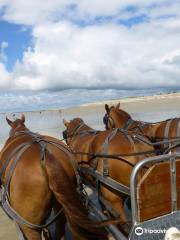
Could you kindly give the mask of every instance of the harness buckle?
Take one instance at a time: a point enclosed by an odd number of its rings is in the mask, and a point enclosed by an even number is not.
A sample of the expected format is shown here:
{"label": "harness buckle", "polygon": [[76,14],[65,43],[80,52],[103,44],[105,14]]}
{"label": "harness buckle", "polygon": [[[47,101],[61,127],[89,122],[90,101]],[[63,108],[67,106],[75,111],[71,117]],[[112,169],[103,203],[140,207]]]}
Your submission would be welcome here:
{"label": "harness buckle", "polygon": [[32,139],[34,143],[37,142],[35,143],[40,143],[42,140],[41,136],[32,136]]}

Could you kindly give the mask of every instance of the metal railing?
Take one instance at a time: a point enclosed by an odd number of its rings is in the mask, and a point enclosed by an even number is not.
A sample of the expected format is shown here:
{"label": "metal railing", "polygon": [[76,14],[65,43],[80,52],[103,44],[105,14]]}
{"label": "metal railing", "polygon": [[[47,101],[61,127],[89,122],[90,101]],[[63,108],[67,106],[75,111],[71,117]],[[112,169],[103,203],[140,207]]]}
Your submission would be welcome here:
{"label": "metal railing", "polygon": [[176,159],[179,158],[180,158],[180,153],[175,153],[177,154],[169,154],[158,156],[146,158],[136,164],[132,172],[130,181],[131,199],[132,219],[133,224],[136,225],[140,222],[138,218],[138,211],[137,192],[137,186],[138,182],[137,181],[137,177],[139,172],[145,165],[152,164],[169,161],[170,162],[170,166],[171,186],[171,212],[173,212],[177,210],[177,197],[176,178]]}

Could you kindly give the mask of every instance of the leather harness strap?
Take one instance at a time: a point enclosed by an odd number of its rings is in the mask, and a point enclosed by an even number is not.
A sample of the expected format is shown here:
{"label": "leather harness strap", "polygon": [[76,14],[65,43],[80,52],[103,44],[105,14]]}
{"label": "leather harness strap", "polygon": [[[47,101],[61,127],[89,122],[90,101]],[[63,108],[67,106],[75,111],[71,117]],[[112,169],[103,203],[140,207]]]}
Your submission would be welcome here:
{"label": "leather harness strap", "polygon": [[31,131],[26,131],[22,132],[18,132],[17,136],[25,134],[32,137],[32,141],[23,143],[13,150],[7,159],[2,166],[1,170],[0,171],[0,178],[2,177],[10,161],[15,154],[15,158],[14,158],[7,176],[5,180],[5,183],[0,192],[1,195],[2,207],[8,216],[18,224],[26,225],[27,226],[33,229],[42,229],[47,227],[57,219],[61,213],[62,213],[63,209],[59,209],[61,210],[52,218],[54,219],[48,219],[46,224],[42,225],[33,224],[26,220],[17,213],[11,206],[9,202],[9,198],[8,195],[10,182],[14,171],[16,167],[19,160],[24,152],[35,143],[39,144],[41,148],[41,161],[45,161],[45,151],[49,151],[46,147],[47,143],[51,144],[55,146],[70,156],[71,162],[77,178],[77,182],[79,183],[80,181],[80,177],[78,172],[76,162],[71,158],[73,158],[71,152],[67,150],[63,144],[62,145],[54,141],[48,141],[42,138],[42,136],[38,134],[30,132]]}
{"label": "leather harness strap", "polygon": [[[165,124],[164,135],[164,139],[168,139],[169,135],[169,129],[170,131],[171,122],[174,120],[172,119],[168,120]],[[165,149],[167,147],[168,149],[169,145],[170,144],[164,144]]]}
{"label": "leather harness strap", "polygon": [[[115,157],[115,155],[108,155],[108,149],[109,143],[115,136],[118,132],[119,132],[123,133],[130,143],[132,145],[134,152],[129,154],[118,154],[119,157],[120,155],[121,160],[125,161],[126,162],[130,165],[132,164],[130,163],[125,159],[122,157],[139,156],[143,154],[149,154],[156,153],[157,150],[152,150],[140,152],[136,152],[135,149],[135,145],[134,140],[136,139],[144,143],[145,144],[151,145],[149,141],[145,140],[145,139],[143,136],[139,135],[132,135],[132,136],[127,133],[129,132],[123,129],[117,128],[111,131],[111,132],[106,138],[102,146],[102,149],[101,154],[99,157],[103,157],[104,154],[105,156],[103,160],[103,176],[107,177],[108,175],[109,177],[109,159]],[[105,157],[108,156],[110,157]],[[98,153],[97,156],[98,157]],[[97,164],[96,165],[97,167]]]}
{"label": "leather harness strap", "polygon": [[39,230],[47,227],[51,224],[59,217],[63,210],[62,208],[52,219],[47,220],[47,223],[43,225],[39,225],[31,223],[30,222],[26,220],[17,213],[11,206],[9,202],[8,197],[5,193],[3,189],[2,190],[2,207],[5,212],[9,217],[11,219],[16,222],[16,223],[21,225],[25,225],[30,228],[32,229]]}
{"label": "leather harness strap", "polygon": [[130,117],[126,123],[125,124],[123,128],[125,130],[127,130],[131,125],[132,123],[133,125],[134,120]]}
{"label": "leather harness strap", "polygon": [[84,126],[84,122],[81,122],[73,131],[73,133],[69,135],[67,135],[67,138],[69,138],[77,134],[78,131]]}
{"label": "leather harness strap", "polygon": [[124,132],[124,134],[125,136],[133,147],[134,150],[134,144],[135,146],[133,138],[128,134]]}
{"label": "leather harness strap", "polygon": [[177,121],[177,129],[176,133],[177,137],[180,137],[180,118],[178,118]]}
{"label": "leather harness strap", "polygon": [[1,180],[9,163],[13,156],[22,148],[23,148],[23,146],[27,143],[23,143],[21,144],[11,152],[11,153],[5,160],[2,165],[0,169],[0,178]]}
{"label": "leather harness strap", "polygon": [[165,127],[164,133],[164,137],[165,139],[168,138],[169,134],[170,127],[172,120],[172,119],[168,121],[167,120]]}
{"label": "leather harness strap", "polygon": [[[122,129],[119,129],[117,128],[112,131],[111,132],[106,138],[102,146],[102,150],[101,153],[105,155],[109,154],[108,153],[108,150],[109,142],[115,137],[118,132],[119,132],[123,133],[133,147],[134,150],[134,141],[132,137],[128,134],[126,130]],[[109,177],[109,158],[105,157],[103,160],[103,176],[107,177],[108,175]]]}
{"label": "leather harness strap", "polygon": [[[114,129],[106,138],[102,146],[102,152],[103,154],[107,154],[108,152],[108,147],[109,143],[114,137],[118,131],[118,129]],[[103,176],[108,176],[109,174],[109,160],[108,158],[104,158],[103,163]]]}
{"label": "leather harness strap", "polygon": [[79,133],[78,135],[82,136],[83,137],[87,135],[95,134],[93,135],[95,135],[101,131],[95,130],[91,129],[93,130],[84,131]]}
{"label": "leather harness strap", "polygon": [[[170,145],[170,144],[168,145],[167,143],[167,147],[165,153],[167,153],[173,149],[175,149],[175,152],[180,152],[180,141],[179,141],[175,142],[176,143]],[[176,138],[177,140],[180,136],[180,118],[176,118],[178,119],[172,119],[172,121],[176,120]]]}
{"label": "leather harness strap", "polygon": [[10,169],[6,178],[4,182],[5,182],[4,188],[5,192],[8,192],[9,190],[9,186],[13,173],[20,158],[25,151],[31,146],[32,146],[32,143],[25,143],[23,147],[18,151],[10,167]]}
{"label": "leather harness strap", "polygon": [[[176,137],[179,138],[180,136],[180,118],[178,118],[177,123]],[[176,149],[177,152],[180,152],[180,147],[179,145]]]}

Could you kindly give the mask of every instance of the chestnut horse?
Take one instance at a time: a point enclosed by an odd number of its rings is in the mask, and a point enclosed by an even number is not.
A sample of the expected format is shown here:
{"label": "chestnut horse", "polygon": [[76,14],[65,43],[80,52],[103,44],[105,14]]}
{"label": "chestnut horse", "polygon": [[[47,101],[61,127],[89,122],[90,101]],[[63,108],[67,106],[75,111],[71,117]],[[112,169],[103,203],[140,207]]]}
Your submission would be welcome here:
{"label": "chestnut horse", "polygon": [[[64,119],[64,124],[66,128],[63,134],[69,146],[76,155],[76,159],[79,165],[87,167],[92,167],[97,170],[104,175],[105,158],[97,157],[96,159],[92,159],[92,154],[102,153],[102,154],[106,153],[111,155],[118,154],[120,159],[119,160],[111,158],[108,158],[108,170],[108,176],[120,183],[124,185],[129,187],[130,183],[130,177],[133,166],[139,161],[146,157],[150,156],[154,152],[154,148],[146,144],[133,139],[131,135],[126,132],[119,131],[113,130],[101,131],[97,131],[91,128],[85,124],[83,120],[79,118],[75,118],[69,122]],[[110,203],[112,208],[117,214],[120,218],[122,223],[119,227],[124,230],[124,232],[128,233],[129,227],[126,214],[125,214],[123,206],[124,202],[124,195],[117,193],[101,184],[100,189],[100,193],[103,198],[106,202]],[[144,153],[142,155],[122,156],[121,155],[132,153],[137,153],[142,152]],[[84,153],[88,153],[91,155],[87,155],[82,153]],[[94,185],[93,181],[90,182]]]}
{"label": "chestnut horse", "polygon": [[[131,131],[140,133],[145,136],[149,138],[152,142],[156,142],[166,140],[172,140],[172,145],[164,144],[164,148],[165,148],[167,152],[168,149],[173,149],[177,150],[176,146],[177,147],[179,147],[179,145],[178,141],[173,141],[175,140],[179,138],[180,138],[180,118],[169,119],[167,120],[155,123],[151,123],[140,121],[133,120],[129,113],[128,113],[124,110],[120,108],[120,103],[119,103],[115,106],[113,106],[109,107],[106,103],[105,106],[106,113],[103,119],[106,129],[120,128],[129,130]],[[161,145],[160,145],[161,149],[163,146]]]}
{"label": "chestnut horse", "polygon": [[[53,208],[57,210],[63,208],[63,210],[72,232],[73,239],[101,239],[104,234],[104,229],[97,229],[97,222],[89,220],[87,211],[82,203],[80,196],[76,189],[76,171],[73,156],[69,148],[59,140],[49,136],[43,136],[30,132],[25,125],[25,117],[23,114],[21,118],[11,122],[7,117],[7,123],[11,126],[10,135],[3,148],[0,154],[0,161],[1,183],[3,187],[7,192],[10,205],[13,210],[13,214],[20,216],[23,220],[35,225],[41,225],[45,223],[45,221]],[[23,239],[34,240],[38,240],[42,239],[42,229],[35,229],[25,224],[21,220],[18,224]],[[60,239],[64,233],[64,217],[60,216],[58,220],[59,232],[58,239]],[[16,216],[13,220],[17,221]],[[61,220],[63,224],[60,227]]]}

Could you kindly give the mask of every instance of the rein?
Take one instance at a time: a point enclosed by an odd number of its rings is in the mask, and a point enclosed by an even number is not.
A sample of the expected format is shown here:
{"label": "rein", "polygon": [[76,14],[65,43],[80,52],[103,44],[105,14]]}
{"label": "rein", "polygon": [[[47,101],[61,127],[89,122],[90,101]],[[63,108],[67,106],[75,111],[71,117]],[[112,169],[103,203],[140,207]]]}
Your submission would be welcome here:
{"label": "rein", "polygon": [[[85,155],[90,156],[95,158],[97,157],[101,158],[105,157],[108,158],[112,158],[121,160],[121,157],[140,156],[138,155],[150,154],[159,152],[159,150],[150,150],[148,151],[135,152],[131,153],[123,154],[120,153],[116,154],[111,154],[113,155],[109,154],[94,153],[82,152],[73,152],[73,154],[78,155]],[[129,163],[130,165],[132,164],[130,163]],[[134,166],[133,163],[132,166]],[[125,161],[126,163],[126,160]],[[128,164],[128,161],[127,162]]]}
{"label": "rein", "polygon": [[[155,142],[150,142],[146,140],[139,135],[133,135],[132,137],[135,139],[137,139],[151,146],[156,146],[168,144],[179,142],[178,143],[180,142],[180,137],[163,138],[159,138],[157,140],[159,141]],[[164,149],[166,149],[165,147]]]}
{"label": "rein", "polygon": [[67,132],[67,130],[63,131],[63,139],[61,140],[65,140],[67,144],[68,137],[69,138],[71,138],[75,136],[90,134],[96,134],[100,132],[100,131],[95,130],[91,129],[93,130],[89,129],[91,130],[85,130],[81,132],[76,132],[82,128],[80,127],[87,126],[82,122],[81,124],[76,127],[72,134],[69,135]]}
{"label": "rein", "polygon": [[[103,158],[114,159],[119,160],[131,166],[132,167],[133,167],[136,165],[131,163],[130,162],[123,158],[123,157],[138,156],[148,154],[156,153],[160,150],[150,150],[152,151],[147,151],[135,153],[123,154],[112,154],[114,155],[106,154],[95,153],[93,154],[94,153],[82,152],[73,152],[73,154],[78,155],[83,155],[93,157],[88,161],[90,162],[95,158]],[[85,161],[82,161],[77,164],[88,164],[88,165],[90,164]],[[145,167],[143,168],[148,168],[146,167]]]}

